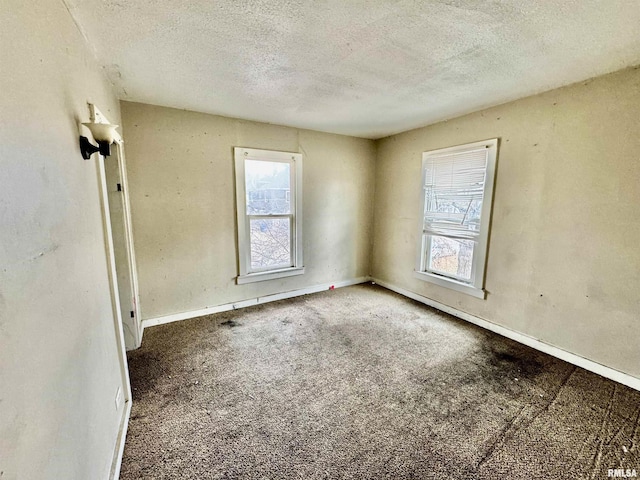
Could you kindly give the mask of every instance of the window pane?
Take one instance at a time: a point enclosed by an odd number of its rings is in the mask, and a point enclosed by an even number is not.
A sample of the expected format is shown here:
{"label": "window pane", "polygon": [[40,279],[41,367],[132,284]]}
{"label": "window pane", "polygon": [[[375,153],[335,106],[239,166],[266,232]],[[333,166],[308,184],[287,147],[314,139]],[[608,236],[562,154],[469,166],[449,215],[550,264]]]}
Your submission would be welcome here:
{"label": "window pane", "polygon": [[290,177],[290,164],[281,162],[245,160],[245,181],[247,201],[247,215],[291,214]]}
{"label": "window pane", "polygon": [[251,269],[256,270],[265,268],[282,267],[287,267],[292,266],[291,251],[291,241],[290,218],[279,218],[275,219],[250,219],[250,226]]}
{"label": "window pane", "polygon": [[431,247],[428,253],[428,270],[433,271],[451,276],[467,281],[471,281],[472,263],[474,247],[475,241],[454,239],[440,236],[431,236]]}
{"label": "window pane", "polygon": [[481,216],[483,200],[482,196],[458,194],[456,195],[433,195],[432,191],[428,190],[425,193],[425,208],[424,227],[425,231],[434,231],[439,233],[454,234],[462,236],[469,236],[473,237],[479,234],[481,222]]}

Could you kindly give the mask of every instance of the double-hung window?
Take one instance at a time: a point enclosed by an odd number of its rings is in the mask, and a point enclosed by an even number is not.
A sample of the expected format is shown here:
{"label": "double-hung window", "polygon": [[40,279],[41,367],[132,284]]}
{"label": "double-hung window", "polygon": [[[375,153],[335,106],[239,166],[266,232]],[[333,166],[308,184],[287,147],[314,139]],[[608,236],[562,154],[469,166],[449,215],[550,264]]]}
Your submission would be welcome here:
{"label": "double-hung window", "polygon": [[302,250],[302,155],[298,153],[271,151],[236,147],[234,151],[235,161],[239,260],[240,274],[237,279],[238,284],[267,280],[304,273]]}
{"label": "double-hung window", "polygon": [[485,299],[484,281],[498,140],[492,139],[465,145],[424,152],[422,164],[422,200],[419,250],[415,275],[421,279]]}

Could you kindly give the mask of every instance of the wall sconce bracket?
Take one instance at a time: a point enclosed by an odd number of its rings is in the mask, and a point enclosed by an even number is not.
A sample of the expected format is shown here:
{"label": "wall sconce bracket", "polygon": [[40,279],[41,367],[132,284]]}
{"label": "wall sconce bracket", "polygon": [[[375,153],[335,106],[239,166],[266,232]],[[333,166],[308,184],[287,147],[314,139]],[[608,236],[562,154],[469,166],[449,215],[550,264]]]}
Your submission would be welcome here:
{"label": "wall sconce bracket", "polygon": [[79,136],[79,142],[80,148],[83,159],[89,160],[92,154],[99,151],[101,149],[95,146],[90,142],[88,138],[84,136]]}
{"label": "wall sconce bracket", "polygon": [[88,138],[84,136],[80,136],[80,146],[82,157],[87,161],[93,153],[98,152],[105,157],[110,155],[110,145],[115,141],[117,134],[115,128],[119,126],[109,124],[88,122],[90,123],[83,123],[91,132],[98,145],[97,147],[90,142]]}

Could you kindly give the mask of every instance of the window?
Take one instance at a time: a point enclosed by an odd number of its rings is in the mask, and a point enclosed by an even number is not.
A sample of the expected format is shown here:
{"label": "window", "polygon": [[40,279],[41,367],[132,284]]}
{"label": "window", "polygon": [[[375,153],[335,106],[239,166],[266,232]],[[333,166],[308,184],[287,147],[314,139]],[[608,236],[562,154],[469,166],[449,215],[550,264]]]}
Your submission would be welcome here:
{"label": "window", "polygon": [[294,153],[260,150],[236,147],[234,151],[235,161],[238,228],[238,245],[240,274],[237,279],[238,284],[267,280],[304,273],[302,257],[302,154]]}
{"label": "window", "polygon": [[415,274],[418,278],[481,298],[485,298],[484,279],[498,139],[485,141],[423,153],[422,172],[422,183],[423,189],[420,228],[420,240],[418,260]]}

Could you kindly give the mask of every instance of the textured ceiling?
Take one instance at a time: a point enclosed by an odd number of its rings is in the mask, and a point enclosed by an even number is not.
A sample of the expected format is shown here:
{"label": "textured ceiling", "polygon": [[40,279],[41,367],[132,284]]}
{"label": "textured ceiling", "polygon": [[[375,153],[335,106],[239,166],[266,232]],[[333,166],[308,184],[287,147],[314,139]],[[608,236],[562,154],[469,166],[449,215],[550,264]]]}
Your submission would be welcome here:
{"label": "textured ceiling", "polygon": [[267,0],[181,0],[64,0],[123,99],[285,125],[372,138],[378,138],[640,63],[640,0],[428,0],[422,1],[328,0],[323,1]]}

